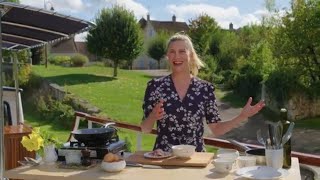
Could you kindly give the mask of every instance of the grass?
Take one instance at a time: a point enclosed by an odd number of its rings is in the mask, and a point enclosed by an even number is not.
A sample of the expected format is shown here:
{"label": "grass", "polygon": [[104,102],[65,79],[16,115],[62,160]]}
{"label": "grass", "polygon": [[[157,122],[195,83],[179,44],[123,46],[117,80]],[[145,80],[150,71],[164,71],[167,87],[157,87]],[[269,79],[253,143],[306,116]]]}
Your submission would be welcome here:
{"label": "grass", "polygon": [[304,119],[297,121],[295,121],[295,127],[300,128],[309,129],[320,130],[320,117],[315,117],[313,118]]}
{"label": "grass", "polygon": [[146,85],[150,78],[141,73],[123,70],[119,70],[117,79],[112,77],[113,70],[114,69],[100,66],[93,66],[81,68],[74,68],[54,66],[50,66],[46,69],[42,66],[33,66],[33,72],[44,77],[51,82],[55,83],[63,87],[66,91],[70,92],[80,98],[88,101],[93,105],[101,109],[103,115],[118,120],[124,121],[129,123],[138,124],[141,122],[142,115],[142,105],[144,93]]}
{"label": "grass", "polygon": [[[123,70],[118,70],[118,77],[116,78],[112,77],[113,69],[111,68],[100,66],[94,66],[74,68],[55,66],[48,66],[48,68],[41,66],[33,66],[32,71],[38,75],[53,83],[57,84],[62,87],[67,91],[82,99],[89,101],[93,105],[101,109],[102,113],[100,115],[105,116],[120,121],[136,124],[140,124],[142,116],[142,105],[145,88],[147,83],[151,78],[141,73]],[[70,128],[62,126],[49,120],[41,120],[41,118],[34,113],[31,103],[26,102],[24,105],[25,118],[27,123],[34,127],[40,127],[45,130],[52,132],[62,141],[66,141],[70,133]],[[124,129],[120,129],[118,133],[121,139],[127,138],[132,144],[132,150],[136,151],[137,132]],[[142,137],[142,150],[148,150],[152,149],[156,136],[143,134]]]}

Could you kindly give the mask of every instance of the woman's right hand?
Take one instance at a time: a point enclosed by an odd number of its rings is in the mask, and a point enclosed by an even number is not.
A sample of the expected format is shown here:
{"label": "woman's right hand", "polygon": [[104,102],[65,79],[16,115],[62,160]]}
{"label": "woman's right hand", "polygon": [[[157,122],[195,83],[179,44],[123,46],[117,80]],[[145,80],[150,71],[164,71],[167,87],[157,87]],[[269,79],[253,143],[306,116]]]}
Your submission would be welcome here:
{"label": "woman's right hand", "polygon": [[160,100],[155,106],[152,111],[149,115],[149,119],[151,119],[155,121],[162,119],[165,113],[163,106],[164,101],[165,100],[161,99]]}

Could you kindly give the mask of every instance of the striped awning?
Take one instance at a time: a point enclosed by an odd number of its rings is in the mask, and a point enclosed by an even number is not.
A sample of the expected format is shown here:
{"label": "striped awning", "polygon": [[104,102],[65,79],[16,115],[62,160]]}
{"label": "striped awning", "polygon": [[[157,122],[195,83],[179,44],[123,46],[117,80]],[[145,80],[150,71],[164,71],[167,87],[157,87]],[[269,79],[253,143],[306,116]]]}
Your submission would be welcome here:
{"label": "striped awning", "polygon": [[45,44],[54,42],[74,36],[74,35],[88,30],[91,26],[95,25],[93,23],[83,20],[60,14],[56,12],[50,11],[43,9],[25,5],[7,2],[0,2],[0,8],[2,15],[1,19],[2,41],[2,48],[16,50],[36,47],[41,46]]}

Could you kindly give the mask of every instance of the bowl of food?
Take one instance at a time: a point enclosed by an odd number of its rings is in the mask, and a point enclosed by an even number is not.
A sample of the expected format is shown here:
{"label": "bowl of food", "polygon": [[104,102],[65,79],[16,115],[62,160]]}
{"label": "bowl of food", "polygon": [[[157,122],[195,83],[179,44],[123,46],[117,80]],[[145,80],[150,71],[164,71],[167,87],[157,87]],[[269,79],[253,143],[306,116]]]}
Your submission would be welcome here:
{"label": "bowl of food", "polygon": [[110,172],[118,172],[122,170],[126,167],[126,163],[125,160],[121,159],[118,155],[111,153],[109,153],[105,155],[103,160],[101,164],[101,168],[105,171]]}
{"label": "bowl of food", "polygon": [[192,145],[174,145],[176,146],[172,146],[172,151],[174,156],[181,158],[189,158],[194,154],[196,147]]}

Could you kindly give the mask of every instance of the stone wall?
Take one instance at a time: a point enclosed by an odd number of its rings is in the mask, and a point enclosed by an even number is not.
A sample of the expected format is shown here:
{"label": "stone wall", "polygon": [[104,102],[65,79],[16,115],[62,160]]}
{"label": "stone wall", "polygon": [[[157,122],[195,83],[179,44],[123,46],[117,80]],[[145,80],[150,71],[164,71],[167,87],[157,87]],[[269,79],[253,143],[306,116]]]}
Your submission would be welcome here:
{"label": "stone wall", "polygon": [[293,96],[292,97],[286,104],[289,113],[288,114],[289,118],[294,119],[292,120],[297,120],[305,118],[310,117],[320,116],[320,98],[310,98],[305,95],[298,94]]}
{"label": "stone wall", "polygon": [[[285,108],[288,110],[288,118],[291,120],[299,120],[305,118],[311,117],[320,116],[320,98],[310,98],[306,95],[302,94],[294,94],[288,101],[284,103]],[[280,108],[278,103],[271,97],[266,92],[265,94],[265,98],[266,106],[270,108],[272,110],[276,112],[279,112]]]}
{"label": "stone wall", "polygon": [[95,106],[91,105],[88,101],[72,96],[73,95],[68,92],[64,91],[64,89],[57,84],[48,82],[49,81],[43,80],[41,86],[39,90],[39,93],[46,95],[49,95],[55,99],[61,101],[67,96],[71,99],[69,105],[70,105],[75,109],[73,110],[84,112],[90,114],[97,114],[101,112],[101,110]]}

